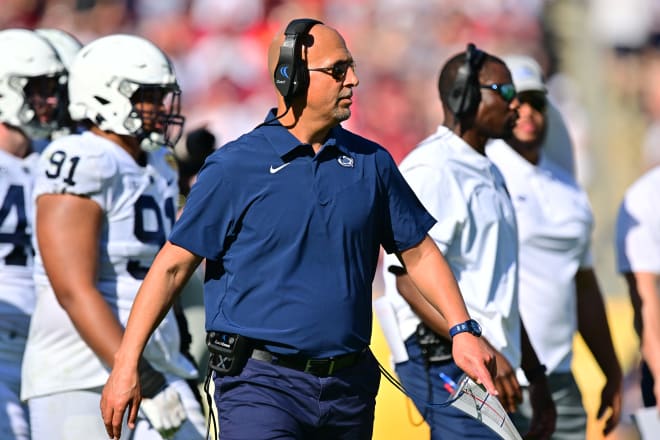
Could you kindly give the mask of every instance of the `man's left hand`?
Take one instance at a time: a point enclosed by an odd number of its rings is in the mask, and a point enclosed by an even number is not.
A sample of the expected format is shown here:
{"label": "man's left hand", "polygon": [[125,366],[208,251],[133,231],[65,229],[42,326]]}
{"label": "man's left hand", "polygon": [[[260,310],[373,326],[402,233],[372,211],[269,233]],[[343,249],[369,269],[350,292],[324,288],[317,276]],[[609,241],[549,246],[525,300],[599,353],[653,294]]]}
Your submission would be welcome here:
{"label": "man's left hand", "polygon": [[523,438],[538,440],[545,440],[550,439],[555,430],[557,417],[556,408],[549,389],[546,376],[541,375],[530,383],[529,388],[530,402],[532,409],[532,417],[529,431]]}
{"label": "man's left hand", "polygon": [[603,389],[601,395],[601,404],[597,413],[598,419],[602,419],[605,415],[609,407],[611,410],[605,422],[605,426],[602,433],[606,436],[614,430],[618,424],[620,420],[622,404],[622,388],[621,381],[614,381],[608,380]]}

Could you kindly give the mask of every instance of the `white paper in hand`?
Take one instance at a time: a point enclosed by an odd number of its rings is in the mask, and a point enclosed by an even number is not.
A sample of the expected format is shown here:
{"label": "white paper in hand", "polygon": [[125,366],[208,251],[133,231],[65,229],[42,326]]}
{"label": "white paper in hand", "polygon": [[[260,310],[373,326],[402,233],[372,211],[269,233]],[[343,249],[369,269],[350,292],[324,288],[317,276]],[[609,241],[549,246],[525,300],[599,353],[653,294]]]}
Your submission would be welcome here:
{"label": "white paper in hand", "polygon": [[639,433],[642,440],[660,439],[660,416],[657,407],[644,407],[646,408],[641,408],[634,412],[633,416],[632,416]]}
{"label": "white paper in hand", "polygon": [[496,397],[489,394],[484,387],[478,384],[465,375],[461,379],[457,388],[450,396],[449,401],[452,401],[451,405],[482,422],[505,440],[522,440],[522,438],[499,401]]}

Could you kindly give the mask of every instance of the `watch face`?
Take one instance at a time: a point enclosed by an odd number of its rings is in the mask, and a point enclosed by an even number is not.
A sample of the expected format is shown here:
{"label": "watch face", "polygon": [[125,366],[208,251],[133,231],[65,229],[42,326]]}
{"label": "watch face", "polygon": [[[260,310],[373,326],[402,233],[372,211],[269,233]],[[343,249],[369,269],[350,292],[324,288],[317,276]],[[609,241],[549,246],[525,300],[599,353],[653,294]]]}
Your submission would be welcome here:
{"label": "watch face", "polygon": [[482,332],[481,326],[480,326],[478,322],[474,320],[470,320],[471,332],[473,334],[476,336],[480,336]]}

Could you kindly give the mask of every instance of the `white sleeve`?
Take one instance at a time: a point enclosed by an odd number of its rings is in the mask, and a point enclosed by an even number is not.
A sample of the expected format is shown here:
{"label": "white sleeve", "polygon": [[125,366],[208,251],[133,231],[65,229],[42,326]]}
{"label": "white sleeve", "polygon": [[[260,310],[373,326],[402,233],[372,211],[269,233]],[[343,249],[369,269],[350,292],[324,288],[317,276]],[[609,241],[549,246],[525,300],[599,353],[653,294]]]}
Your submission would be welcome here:
{"label": "white sleeve", "polygon": [[[591,228],[588,229],[589,238],[588,242],[585,246],[584,251],[580,258],[579,265],[580,269],[594,269],[594,260],[592,250],[593,221],[592,219]],[[589,204],[589,211],[592,218],[593,218],[593,213]]]}
{"label": "white sleeve", "polygon": [[616,226],[616,245],[617,267],[619,272],[645,272],[660,273],[660,217],[657,205],[654,205],[642,188],[644,187],[637,186],[627,193],[625,198],[619,209]]}
{"label": "white sleeve", "polygon": [[445,255],[465,220],[467,203],[464,199],[460,188],[449,169],[446,163],[442,172],[434,167],[419,165],[404,171],[405,178],[419,199],[427,210],[438,222],[428,232],[444,255]]}
{"label": "white sleeve", "polygon": [[95,201],[104,208],[106,203],[103,196],[109,179],[117,174],[117,165],[112,156],[104,148],[98,148],[94,145],[84,145],[77,136],[67,136],[54,142],[42,153],[37,166],[34,194],[35,199],[41,194],[72,194],[87,197]]}

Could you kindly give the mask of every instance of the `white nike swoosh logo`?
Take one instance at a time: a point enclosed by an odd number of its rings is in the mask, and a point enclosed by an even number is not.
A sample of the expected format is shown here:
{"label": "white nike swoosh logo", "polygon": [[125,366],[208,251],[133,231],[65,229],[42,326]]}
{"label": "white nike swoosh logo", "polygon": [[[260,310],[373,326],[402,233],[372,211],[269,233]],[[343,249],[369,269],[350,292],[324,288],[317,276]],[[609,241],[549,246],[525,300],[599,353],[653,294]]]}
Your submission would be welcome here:
{"label": "white nike swoosh logo", "polygon": [[277,173],[278,172],[290,164],[290,162],[288,162],[276,167],[270,166],[270,173],[273,174]]}

